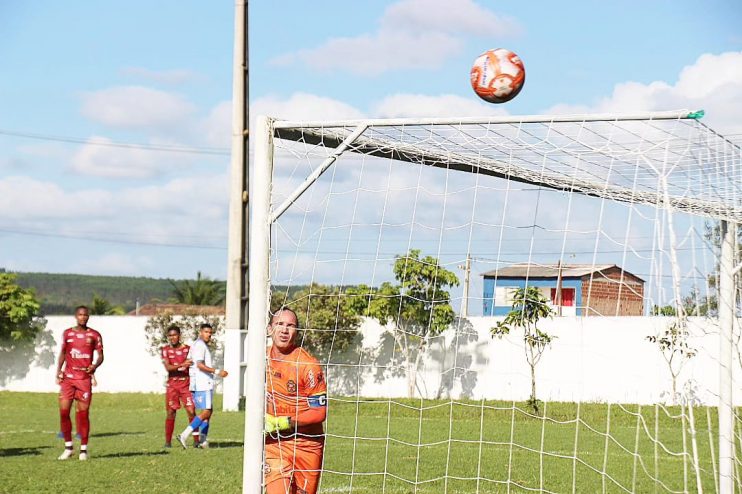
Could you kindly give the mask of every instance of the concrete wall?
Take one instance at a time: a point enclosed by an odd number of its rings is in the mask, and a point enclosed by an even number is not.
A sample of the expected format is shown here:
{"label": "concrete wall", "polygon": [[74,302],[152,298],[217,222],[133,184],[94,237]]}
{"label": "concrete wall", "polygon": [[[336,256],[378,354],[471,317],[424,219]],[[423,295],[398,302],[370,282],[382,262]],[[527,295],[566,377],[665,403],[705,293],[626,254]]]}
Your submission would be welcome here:
{"label": "concrete wall", "polygon": [[[647,341],[646,336],[662,331],[673,319],[640,317],[592,318],[562,317],[543,322],[542,329],[557,337],[537,368],[537,394],[541,400],[643,403],[668,402],[671,383],[668,367],[657,346]],[[530,391],[530,371],[525,359],[522,333],[516,332],[503,339],[491,339],[488,330],[499,318],[475,317],[460,321],[456,331],[450,330],[432,343],[419,375],[417,396],[483,399],[526,400]],[[163,392],[165,373],[158,357],[148,354],[144,331],[147,318],[128,316],[92,316],[89,324],[102,333],[107,360],[97,373],[99,392]],[[373,397],[406,397],[408,383],[400,353],[375,321],[367,320],[363,326],[362,345],[342,355],[334,355],[328,361],[328,380],[333,394]],[[0,390],[55,392],[54,369],[61,331],[75,323],[72,317],[49,317],[47,331],[38,338],[35,346],[0,351]],[[698,350],[698,355],[687,362],[678,379],[678,387],[689,381],[695,382],[697,399],[704,403],[716,404],[718,392],[718,329],[702,319],[692,319],[689,328],[693,334],[689,344]],[[735,402],[742,405],[742,393],[735,387]],[[739,364],[735,358],[735,379],[740,383]],[[240,386],[232,386],[233,394]]]}
{"label": "concrete wall", "polygon": [[[91,316],[89,326],[99,331],[103,339],[105,361],[96,373],[98,385],[93,392],[164,392],[166,373],[158,356],[154,356],[149,353],[144,330],[148,318],[132,316]],[[11,351],[0,349],[0,390],[21,391],[54,392],[59,391],[55,381],[56,360],[59,354],[62,332],[76,323],[72,316],[49,316],[47,320],[46,331],[37,337],[35,344],[16,348]],[[189,339],[184,335],[183,341],[190,343]]]}

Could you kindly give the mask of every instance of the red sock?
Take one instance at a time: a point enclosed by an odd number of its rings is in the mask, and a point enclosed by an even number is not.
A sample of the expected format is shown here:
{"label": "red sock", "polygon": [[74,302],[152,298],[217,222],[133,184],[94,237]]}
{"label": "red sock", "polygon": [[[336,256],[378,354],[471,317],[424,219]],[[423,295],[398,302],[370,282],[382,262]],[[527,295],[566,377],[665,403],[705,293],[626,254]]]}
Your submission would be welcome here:
{"label": "red sock", "polygon": [[89,419],[89,413],[87,409],[83,411],[77,411],[76,416],[76,431],[80,434],[81,438],[81,446],[87,445],[88,441],[89,431],[90,426]]}
{"label": "red sock", "polygon": [[63,435],[65,442],[72,442],[72,424],[70,416],[70,409],[60,409],[60,417],[61,431]]}
{"label": "red sock", "polygon": [[175,418],[166,418],[165,423],[165,435],[166,443],[171,443],[173,433],[175,425]]}

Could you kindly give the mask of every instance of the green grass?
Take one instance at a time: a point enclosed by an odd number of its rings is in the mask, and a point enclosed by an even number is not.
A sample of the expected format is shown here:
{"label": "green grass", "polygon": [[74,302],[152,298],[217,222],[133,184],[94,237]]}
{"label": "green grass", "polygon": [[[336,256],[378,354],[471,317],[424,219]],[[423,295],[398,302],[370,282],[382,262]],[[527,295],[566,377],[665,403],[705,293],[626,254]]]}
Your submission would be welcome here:
{"label": "green grass", "polygon": [[[504,402],[480,402],[454,403],[430,400],[366,401],[359,403],[332,400],[327,427],[328,435],[322,484],[323,492],[390,493],[488,493],[509,492],[537,489],[553,492],[640,492],[695,491],[695,475],[690,455],[683,455],[683,424],[678,407],[626,406],[595,404],[545,403],[545,420],[524,413],[524,405]],[[164,416],[162,394],[96,394],[91,415],[90,462],[55,460],[64,445],[56,436],[59,424],[55,394],[0,392],[0,411],[4,424],[0,434],[0,492],[56,493],[60,492],[183,493],[196,491],[196,480],[210,492],[239,493],[241,484],[243,414],[216,412],[210,437],[211,450],[202,450],[162,449]],[[716,442],[716,409],[696,408],[694,416],[704,492],[715,492],[708,429]],[[175,433],[185,427],[185,416],[180,412]],[[685,450],[691,452],[690,437],[686,421]],[[609,421],[611,439],[605,441]],[[662,445],[652,441],[656,433]],[[655,482],[652,477],[660,478],[664,485]]]}

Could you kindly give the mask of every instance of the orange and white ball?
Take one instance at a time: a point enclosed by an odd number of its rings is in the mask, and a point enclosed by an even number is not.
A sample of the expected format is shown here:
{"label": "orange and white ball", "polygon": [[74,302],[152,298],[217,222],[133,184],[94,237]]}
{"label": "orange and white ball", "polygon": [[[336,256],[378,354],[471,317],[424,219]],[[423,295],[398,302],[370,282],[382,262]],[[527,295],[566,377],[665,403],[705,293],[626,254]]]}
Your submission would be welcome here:
{"label": "orange and white ball", "polygon": [[522,89],[525,79],[525,70],[522,60],[514,53],[504,48],[490,49],[483,53],[475,60],[470,73],[472,87],[478,96],[490,103],[504,103],[514,98]]}

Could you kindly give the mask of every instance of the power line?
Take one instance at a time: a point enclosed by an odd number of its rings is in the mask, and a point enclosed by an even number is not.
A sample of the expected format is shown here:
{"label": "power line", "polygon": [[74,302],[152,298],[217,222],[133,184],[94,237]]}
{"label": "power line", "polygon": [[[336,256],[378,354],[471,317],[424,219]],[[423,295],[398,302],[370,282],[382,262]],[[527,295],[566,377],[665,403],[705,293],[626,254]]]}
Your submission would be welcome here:
{"label": "power line", "polygon": [[0,135],[17,137],[40,140],[90,145],[108,147],[138,149],[152,151],[169,152],[193,154],[229,156],[230,152],[228,150],[220,148],[198,147],[189,147],[176,145],[158,144],[132,143],[116,141],[98,141],[87,138],[60,136],[14,131],[4,129],[0,129]]}
{"label": "power line", "polygon": [[139,245],[163,247],[188,248],[201,249],[226,250],[226,246],[219,246],[200,244],[189,244],[166,242],[156,242],[137,240],[115,239],[92,236],[82,236],[79,234],[72,234],[54,233],[30,231],[17,230],[0,228],[0,232],[21,235],[25,235],[56,238],[64,238],[69,239],[119,244],[132,245]]}

